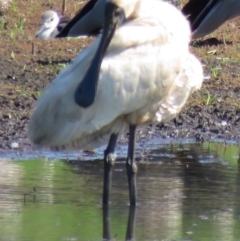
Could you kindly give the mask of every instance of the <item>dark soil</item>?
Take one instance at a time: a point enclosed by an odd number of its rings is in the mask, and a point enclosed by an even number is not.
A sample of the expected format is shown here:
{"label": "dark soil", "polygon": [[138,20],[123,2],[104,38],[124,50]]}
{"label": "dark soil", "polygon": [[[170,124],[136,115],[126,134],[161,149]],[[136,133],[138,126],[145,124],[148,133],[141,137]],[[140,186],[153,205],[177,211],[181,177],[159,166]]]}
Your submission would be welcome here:
{"label": "dark soil", "polygon": [[[5,150],[14,147],[14,142],[20,143],[18,147],[30,149],[31,145],[27,139],[27,126],[35,103],[43,88],[56,76],[58,72],[86,46],[90,43],[93,39],[80,39],[41,41],[34,38],[36,32],[39,26],[41,13],[50,8],[61,10],[62,0],[55,0],[54,3],[35,0],[20,0],[15,2],[11,8],[0,20],[0,51],[1,55],[0,64],[0,150]],[[240,48],[240,40],[239,19],[227,23],[211,35],[192,44],[192,50],[201,60],[205,67],[205,75],[211,77],[205,80],[201,90],[193,95],[179,116],[169,123],[163,123],[156,126],[143,128],[140,133],[142,138],[152,136],[180,138],[193,137],[199,140],[212,140],[218,138],[231,139],[235,140],[239,138],[240,122]],[[77,3],[73,0],[68,0],[66,13],[75,13],[82,5]]]}

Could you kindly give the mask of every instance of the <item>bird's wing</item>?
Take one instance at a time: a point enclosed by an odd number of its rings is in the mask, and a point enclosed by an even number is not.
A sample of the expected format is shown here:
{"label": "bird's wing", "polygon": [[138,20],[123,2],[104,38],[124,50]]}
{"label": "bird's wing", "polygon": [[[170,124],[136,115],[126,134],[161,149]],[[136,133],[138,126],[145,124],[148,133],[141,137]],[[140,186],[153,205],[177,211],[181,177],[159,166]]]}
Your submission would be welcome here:
{"label": "bird's wing", "polygon": [[191,24],[191,27],[192,31],[195,31],[203,20],[211,10],[216,4],[222,1],[223,0],[200,0],[202,1],[196,0],[189,0],[189,1],[182,9],[183,14],[187,17]]}
{"label": "bird's wing", "polygon": [[78,11],[74,17],[69,22],[56,37],[76,37],[80,35],[94,35],[98,34],[102,27],[103,23],[104,12],[105,0],[91,0],[86,3],[82,9]]}
{"label": "bird's wing", "polygon": [[174,83],[169,90],[167,95],[165,95],[157,112],[156,113],[156,120],[159,122],[163,121],[167,121],[175,117],[181,110],[192,93],[201,87],[203,80],[203,73],[202,66],[198,59],[194,55],[190,54],[186,57],[186,61],[182,63],[182,67],[181,70],[176,78]]}
{"label": "bird's wing", "polygon": [[212,32],[222,25],[226,21],[230,19],[234,18],[240,15],[240,1],[232,0],[200,0],[202,1],[195,0],[191,0],[183,7],[182,11],[188,19],[190,23],[193,34],[192,37],[197,38],[203,37],[208,34]]}
{"label": "bird's wing", "polygon": [[60,32],[61,32],[64,27],[70,22],[71,18],[67,16],[63,16],[59,18],[61,19],[60,20],[57,27],[57,31]]}

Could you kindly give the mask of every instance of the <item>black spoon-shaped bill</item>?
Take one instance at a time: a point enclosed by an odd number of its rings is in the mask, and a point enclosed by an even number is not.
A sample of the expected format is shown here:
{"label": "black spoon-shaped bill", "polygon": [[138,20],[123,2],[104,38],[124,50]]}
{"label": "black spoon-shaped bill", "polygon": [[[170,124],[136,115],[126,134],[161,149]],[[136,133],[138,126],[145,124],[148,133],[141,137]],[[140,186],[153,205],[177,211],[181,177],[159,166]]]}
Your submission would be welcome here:
{"label": "black spoon-shaped bill", "polygon": [[105,8],[105,18],[103,32],[101,40],[99,46],[91,64],[86,74],[76,90],[74,98],[76,103],[81,107],[86,108],[93,104],[96,95],[99,75],[101,63],[105,53],[114,34],[118,26],[120,26],[123,21],[125,17],[124,11],[116,5],[110,2],[107,2]]}

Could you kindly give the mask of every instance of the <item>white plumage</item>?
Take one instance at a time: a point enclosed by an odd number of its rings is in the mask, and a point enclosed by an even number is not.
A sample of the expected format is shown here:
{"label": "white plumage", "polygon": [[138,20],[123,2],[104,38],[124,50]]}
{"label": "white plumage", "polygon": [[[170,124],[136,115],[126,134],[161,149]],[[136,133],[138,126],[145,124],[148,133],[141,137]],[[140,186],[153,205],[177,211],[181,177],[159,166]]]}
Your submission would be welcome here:
{"label": "white plumage", "polygon": [[[97,96],[93,105],[86,109],[79,107],[74,101],[74,92],[83,77],[93,58],[99,43],[100,37],[90,46],[86,49],[53,81],[39,101],[35,112],[30,123],[30,138],[37,144],[49,146],[71,146],[73,142],[75,148],[94,148],[107,143],[95,144],[95,140],[86,146],[81,144],[86,135],[91,135],[110,123],[114,125],[119,117],[124,119],[118,128],[123,125],[128,126],[129,123],[144,124],[158,119],[160,121],[174,117],[180,110],[193,90],[200,88],[203,79],[201,65],[189,52],[188,48],[190,32],[187,22],[177,10],[168,4],[160,1],[148,1],[141,1],[141,8],[138,12],[138,18],[124,25],[117,30],[106,53],[102,63]],[[185,93],[179,97],[178,91],[182,91]]]}
{"label": "white plumage", "polygon": [[48,10],[43,13],[41,17],[41,25],[39,30],[36,35],[36,38],[42,39],[44,40],[49,39],[53,39],[62,29],[70,20],[68,17],[59,16],[56,12],[52,10]]}
{"label": "white plumage", "polygon": [[[146,125],[150,123],[163,121],[171,119],[178,114],[192,92],[201,87],[203,78],[202,67],[199,61],[189,52],[190,30],[188,22],[176,8],[165,2],[157,0],[114,0],[106,2],[113,3],[124,10],[126,20],[116,30],[102,60],[98,81],[97,92],[93,103],[85,109],[76,103],[74,96],[79,83],[84,79],[88,69],[92,63],[101,39],[101,35],[88,47],[79,54],[68,67],[61,72],[46,89],[38,102],[29,124],[29,136],[33,143],[38,145],[62,148],[92,149],[106,144],[112,134],[122,134],[127,131],[129,126]],[[130,201],[132,205],[135,201]]]}

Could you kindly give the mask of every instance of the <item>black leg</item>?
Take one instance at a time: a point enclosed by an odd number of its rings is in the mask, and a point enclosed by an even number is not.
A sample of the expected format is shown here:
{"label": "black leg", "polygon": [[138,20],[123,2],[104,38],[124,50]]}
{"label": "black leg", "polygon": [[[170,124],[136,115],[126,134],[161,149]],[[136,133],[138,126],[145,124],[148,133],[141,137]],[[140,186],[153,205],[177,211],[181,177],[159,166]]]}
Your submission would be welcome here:
{"label": "black leg", "polygon": [[103,193],[103,204],[108,204],[109,200],[109,193],[111,185],[112,173],[113,167],[115,162],[116,156],[114,153],[115,147],[117,142],[118,134],[111,134],[109,142],[107,148],[104,153],[104,174]]}
{"label": "black leg", "polygon": [[137,194],[136,185],[136,181],[137,167],[135,161],[135,152],[136,134],[136,127],[137,126],[133,125],[129,127],[129,139],[128,150],[128,154],[126,162],[126,166],[128,179],[129,189],[130,201],[130,205],[136,205],[136,192]]}

